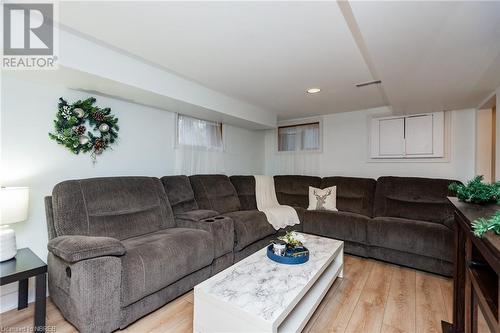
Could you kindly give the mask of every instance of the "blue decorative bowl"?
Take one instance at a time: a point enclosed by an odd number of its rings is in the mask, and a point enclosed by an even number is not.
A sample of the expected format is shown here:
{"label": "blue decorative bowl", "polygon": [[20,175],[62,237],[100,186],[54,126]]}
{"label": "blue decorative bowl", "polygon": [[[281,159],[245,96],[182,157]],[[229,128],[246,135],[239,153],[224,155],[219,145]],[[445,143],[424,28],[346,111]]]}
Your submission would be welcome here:
{"label": "blue decorative bowl", "polygon": [[[287,249],[285,255],[286,256],[279,256],[273,253],[273,246],[272,244],[268,246],[267,251],[267,256],[272,260],[279,263],[284,264],[292,265],[301,264],[307,262],[309,259],[309,252],[307,248],[303,247],[296,249]],[[293,256],[293,253],[299,251],[307,251],[307,255],[297,256]]]}

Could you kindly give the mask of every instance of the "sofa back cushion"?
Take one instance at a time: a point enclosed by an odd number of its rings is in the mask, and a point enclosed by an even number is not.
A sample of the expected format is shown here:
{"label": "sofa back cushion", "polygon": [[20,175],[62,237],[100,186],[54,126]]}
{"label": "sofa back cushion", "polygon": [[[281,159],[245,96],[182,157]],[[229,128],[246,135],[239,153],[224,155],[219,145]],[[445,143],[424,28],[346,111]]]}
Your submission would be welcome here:
{"label": "sofa back cushion", "polygon": [[54,228],[57,236],[70,235],[104,236],[116,238],[120,240],[148,233],[175,226],[172,211],[163,187],[159,179],[150,177],[110,177],[65,181],[56,185],[53,190],[52,199]]}
{"label": "sofa back cushion", "polygon": [[350,212],[360,214],[368,217],[372,217],[376,183],[374,179],[367,178],[345,177],[326,177],[322,179],[321,187],[325,188],[333,186],[337,186],[337,209],[340,211]]}
{"label": "sofa back cushion", "polygon": [[241,206],[241,210],[256,210],[257,208],[255,190],[255,176],[231,176],[230,179],[231,182],[235,188],[239,198]]}
{"label": "sofa back cushion", "polygon": [[379,217],[397,217],[409,219],[443,223],[453,217],[453,210],[446,197],[454,195],[448,189],[449,184],[456,181],[445,179],[438,179],[407,177],[381,177],[377,180],[374,209],[374,216]]}
{"label": "sofa back cushion", "polygon": [[223,213],[231,212],[240,210],[241,206],[236,190],[226,175],[195,175],[189,177],[196,201],[200,209],[214,210],[222,214]]}
{"label": "sofa back cushion", "polygon": [[188,177],[183,175],[177,176],[166,176],[161,178],[161,180],[165,190],[174,214],[178,214],[188,212],[194,210],[198,210],[198,206],[194,196],[190,181]]}
{"label": "sofa back cushion", "polygon": [[275,188],[278,201],[281,205],[290,205],[288,206],[307,208],[309,204],[309,186],[318,188],[321,187],[321,178],[312,176],[284,175],[280,176],[274,176]]}

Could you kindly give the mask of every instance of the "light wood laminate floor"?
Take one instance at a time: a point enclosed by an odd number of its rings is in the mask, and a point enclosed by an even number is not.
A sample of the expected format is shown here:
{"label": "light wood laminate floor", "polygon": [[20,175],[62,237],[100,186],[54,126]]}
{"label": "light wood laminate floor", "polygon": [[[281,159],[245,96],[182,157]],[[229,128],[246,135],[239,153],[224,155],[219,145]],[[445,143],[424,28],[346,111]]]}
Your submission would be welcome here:
{"label": "light wood laminate floor", "polygon": [[[441,332],[441,320],[451,321],[452,311],[452,280],[443,277],[377,261],[350,256],[345,256],[344,278],[336,280],[304,330],[308,333],[339,332],[391,332]],[[193,306],[193,293],[189,292],[126,328],[123,332],[192,332]],[[33,303],[28,308],[20,311],[13,310],[0,315],[0,331],[21,332],[14,327],[28,327],[32,325]],[[64,319],[49,298],[47,305],[47,323],[53,333],[76,332],[75,328]]]}

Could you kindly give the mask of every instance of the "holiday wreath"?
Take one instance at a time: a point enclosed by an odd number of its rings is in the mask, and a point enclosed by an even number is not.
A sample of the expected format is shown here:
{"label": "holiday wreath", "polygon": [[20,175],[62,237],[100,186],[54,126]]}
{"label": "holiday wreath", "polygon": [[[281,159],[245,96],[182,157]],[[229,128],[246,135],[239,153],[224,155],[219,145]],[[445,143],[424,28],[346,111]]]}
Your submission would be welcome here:
{"label": "holiday wreath", "polygon": [[95,161],[97,155],[109,148],[112,143],[114,143],[118,136],[118,118],[111,114],[111,108],[100,108],[94,105],[96,99],[92,97],[87,99],[70,104],[61,97],[58,104],[58,111],[54,121],[55,129],[55,133],[49,133],[49,137],[67,148],[75,154],[90,152],[93,160]]}

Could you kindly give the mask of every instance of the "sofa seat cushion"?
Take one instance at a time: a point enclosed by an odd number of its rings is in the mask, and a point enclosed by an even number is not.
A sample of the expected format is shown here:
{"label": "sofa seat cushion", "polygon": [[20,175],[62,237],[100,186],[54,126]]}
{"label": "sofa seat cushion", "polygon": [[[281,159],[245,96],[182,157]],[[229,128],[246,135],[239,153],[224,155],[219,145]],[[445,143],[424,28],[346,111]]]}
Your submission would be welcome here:
{"label": "sofa seat cushion", "polygon": [[194,210],[192,211],[176,214],[175,215],[176,220],[179,219],[191,221],[201,221],[201,220],[217,216],[219,213],[215,211],[211,210]]}
{"label": "sofa seat cushion", "polygon": [[448,261],[453,262],[453,232],[447,227],[437,223],[399,218],[387,217],[377,217],[367,224],[367,229],[368,245],[374,246],[406,252]]}
{"label": "sofa seat cushion", "polygon": [[176,228],[172,228],[128,239],[122,241],[127,251],[122,257],[122,274],[121,307],[126,306],[169,285],[182,278],[206,266],[210,265],[214,258],[214,246],[212,236],[206,231],[196,229]]}
{"label": "sofa seat cushion", "polygon": [[233,221],[235,234],[235,245],[234,250],[239,251],[248,245],[268,236],[275,234],[276,231],[267,220],[266,216],[264,213],[257,210],[249,210],[245,211],[238,211],[224,214],[224,216],[230,217]]}
{"label": "sofa seat cushion", "polygon": [[311,211],[306,211],[302,214],[304,219],[303,226],[303,230],[304,232],[341,240],[360,243],[365,243],[367,238],[366,233],[366,227],[371,221],[371,219],[365,216],[350,212],[313,210]]}

